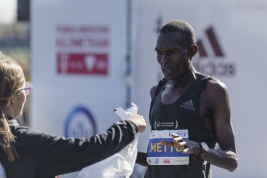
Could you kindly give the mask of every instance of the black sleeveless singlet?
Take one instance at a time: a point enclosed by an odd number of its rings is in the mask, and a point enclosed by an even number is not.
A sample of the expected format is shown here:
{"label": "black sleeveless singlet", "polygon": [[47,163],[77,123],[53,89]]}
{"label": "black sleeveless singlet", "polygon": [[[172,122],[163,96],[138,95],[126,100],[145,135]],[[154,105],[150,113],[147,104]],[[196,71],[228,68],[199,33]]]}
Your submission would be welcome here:
{"label": "black sleeveless singlet", "polygon": [[[155,95],[155,96],[151,102],[150,108],[150,112],[149,116],[151,128],[153,130],[167,130],[188,129],[189,139],[194,141],[207,143],[210,148],[214,148],[216,143],[216,139],[214,135],[211,131],[207,129],[200,117],[200,93],[204,90],[208,80],[212,79],[207,76],[201,74],[197,79],[180,98],[173,103],[166,105],[161,102],[161,96],[163,92],[168,81],[164,79],[159,82]],[[210,169],[210,164],[200,158],[196,156],[189,155],[189,165],[153,165],[148,167],[145,174],[144,178],[211,178]]]}

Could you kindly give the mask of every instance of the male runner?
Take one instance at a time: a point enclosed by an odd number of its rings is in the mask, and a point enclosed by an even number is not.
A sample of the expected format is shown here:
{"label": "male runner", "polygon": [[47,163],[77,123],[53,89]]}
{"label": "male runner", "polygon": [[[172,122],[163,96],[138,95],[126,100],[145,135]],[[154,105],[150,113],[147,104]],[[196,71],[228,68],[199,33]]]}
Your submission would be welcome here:
{"label": "male runner", "polygon": [[[185,140],[176,134],[172,134],[173,141],[161,141],[162,146],[172,146],[178,149],[182,149],[183,154],[189,154],[189,165],[149,165],[146,160],[148,154],[139,152],[136,163],[148,167],[145,174],[144,178],[179,178],[183,177],[188,178],[206,178],[211,177],[211,173],[210,164],[223,168],[229,171],[234,171],[238,164],[233,128],[230,119],[230,102],[227,89],[224,83],[218,80],[197,72],[192,65],[192,58],[197,52],[197,48],[194,30],[191,25],[184,21],[176,20],[168,23],[161,28],[155,49],[157,53],[157,60],[161,67],[164,77],[157,86],[152,87],[150,94],[152,99],[150,109],[150,124],[152,130],[174,130],[187,129],[189,134],[189,140]],[[216,142],[221,147],[219,151],[214,149]],[[156,123],[163,123],[170,123],[166,125]]]}

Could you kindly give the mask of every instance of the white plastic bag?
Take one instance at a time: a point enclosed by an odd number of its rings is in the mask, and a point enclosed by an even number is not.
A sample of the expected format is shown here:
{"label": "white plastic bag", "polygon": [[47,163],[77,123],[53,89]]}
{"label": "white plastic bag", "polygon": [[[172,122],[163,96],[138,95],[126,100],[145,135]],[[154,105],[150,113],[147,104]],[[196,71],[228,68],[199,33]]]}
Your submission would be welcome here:
{"label": "white plastic bag", "polygon": [[[79,173],[77,178],[129,178],[131,175],[133,171],[136,158],[137,154],[137,149],[139,133],[138,133],[133,141],[125,147],[119,152],[99,162],[84,168]],[[121,108],[116,108],[114,111],[121,119],[126,120],[133,116],[134,115],[136,115],[138,111],[138,107],[133,103],[132,102],[132,107],[127,109],[127,111]]]}
{"label": "white plastic bag", "polygon": [[0,161],[0,178],[6,178],[6,174],[4,168],[1,163]]}

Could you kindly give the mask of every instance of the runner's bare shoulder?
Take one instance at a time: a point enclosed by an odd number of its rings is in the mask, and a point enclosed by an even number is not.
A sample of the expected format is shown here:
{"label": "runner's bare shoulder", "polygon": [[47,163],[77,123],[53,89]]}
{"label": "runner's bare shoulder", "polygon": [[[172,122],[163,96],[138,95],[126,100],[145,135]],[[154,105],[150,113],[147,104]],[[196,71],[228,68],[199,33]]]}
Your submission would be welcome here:
{"label": "runner's bare shoulder", "polygon": [[[210,100],[211,102],[220,102],[222,100],[227,100],[229,101],[228,91],[227,87],[224,83],[217,79],[211,78],[213,79],[209,80],[204,91],[206,95]],[[212,103],[214,104],[216,103]]]}

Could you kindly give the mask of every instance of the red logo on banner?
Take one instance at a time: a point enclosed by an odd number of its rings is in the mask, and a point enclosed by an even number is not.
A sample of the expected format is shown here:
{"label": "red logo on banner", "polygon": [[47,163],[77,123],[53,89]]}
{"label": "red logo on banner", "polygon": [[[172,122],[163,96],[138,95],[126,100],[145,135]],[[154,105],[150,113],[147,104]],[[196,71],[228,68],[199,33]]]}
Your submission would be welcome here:
{"label": "red logo on banner", "polygon": [[170,159],[163,159],[163,163],[170,163]]}
{"label": "red logo on banner", "polygon": [[84,54],[66,54],[62,53],[57,55],[57,73],[60,74],[76,74],[97,75],[107,75],[108,71],[108,55],[106,54],[96,54],[92,53]]}

